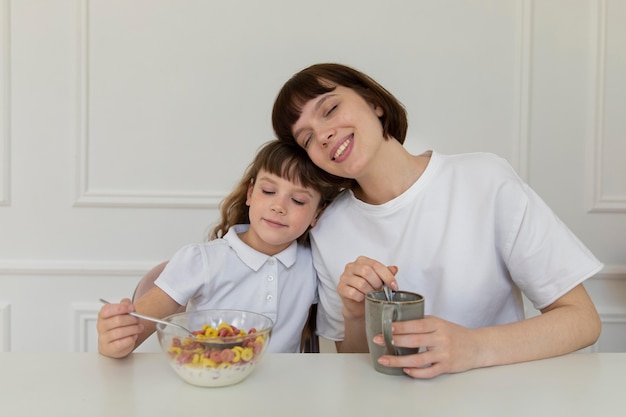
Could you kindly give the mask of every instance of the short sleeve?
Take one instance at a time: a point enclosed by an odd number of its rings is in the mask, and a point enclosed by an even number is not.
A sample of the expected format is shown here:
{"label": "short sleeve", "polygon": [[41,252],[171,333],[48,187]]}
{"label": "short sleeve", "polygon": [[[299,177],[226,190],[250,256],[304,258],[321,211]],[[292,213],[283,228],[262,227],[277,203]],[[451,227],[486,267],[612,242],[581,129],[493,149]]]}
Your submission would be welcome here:
{"label": "short sleeve", "polygon": [[179,304],[184,305],[196,294],[202,285],[206,261],[204,253],[198,244],[192,244],[184,247],[177,251],[154,284],[160,288]]}
{"label": "short sleeve", "polygon": [[318,302],[316,326],[318,335],[332,341],[341,341],[344,337],[344,321],[342,312],[343,304],[333,279],[329,275],[328,271],[322,259],[313,238],[311,244],[313,255],[314,266],[318,276]]}
{"label": "short sleeve", "polygon": [[554,213],[536,193],[525,184],[523,184],[527,202],[511,244],[511,249],[506,261],[511,277],[537,309],[544,308],[585,280],[601,270],[602,265],[586,247]]}

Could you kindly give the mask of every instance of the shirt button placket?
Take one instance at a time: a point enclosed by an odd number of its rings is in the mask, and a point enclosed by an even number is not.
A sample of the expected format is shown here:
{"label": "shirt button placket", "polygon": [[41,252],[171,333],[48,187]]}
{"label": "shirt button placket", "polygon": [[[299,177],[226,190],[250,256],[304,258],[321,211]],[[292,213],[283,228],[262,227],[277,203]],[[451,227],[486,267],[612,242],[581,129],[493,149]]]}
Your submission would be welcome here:
{"label": "shirt button placket", "polygon": [[273,304],[270,310],[276,312],[276,302],[274,301],[277,295],[277,280],[278,268],[277,261],[273,258],[268,259],[268,265],[267,284],[266,301]]}

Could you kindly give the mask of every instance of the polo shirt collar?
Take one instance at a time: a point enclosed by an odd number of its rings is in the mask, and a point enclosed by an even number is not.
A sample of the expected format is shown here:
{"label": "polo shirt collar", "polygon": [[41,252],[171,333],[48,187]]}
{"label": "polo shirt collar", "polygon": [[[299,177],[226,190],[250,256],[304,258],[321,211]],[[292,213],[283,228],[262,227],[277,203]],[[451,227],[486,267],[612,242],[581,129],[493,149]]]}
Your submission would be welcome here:
{"label": "polo shirt collar", "polygon": [[297,248],[297,242],[295,241],[283,251],[273,256],[262,253],[252,248],[242,241],[238,235],[248,230],[250,225],[248,224],[239,224],[231,227],[225,236],[223,237],[241,260],[252,270],[257,271],[271,258],[277,258],[287,269],[296,262]]}

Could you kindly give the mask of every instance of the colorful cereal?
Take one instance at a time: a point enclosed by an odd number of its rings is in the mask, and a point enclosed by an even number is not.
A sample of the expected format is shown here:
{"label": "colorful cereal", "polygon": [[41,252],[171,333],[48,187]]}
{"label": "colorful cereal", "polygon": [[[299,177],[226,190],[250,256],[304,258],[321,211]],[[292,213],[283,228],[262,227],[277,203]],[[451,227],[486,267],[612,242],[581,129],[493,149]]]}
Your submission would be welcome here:
{"label": "colorful cereal", "polygon": [[[169,354],[178,364],[196,367],[224,369],[236,364],[242,364],[251,361],[262,352],[265,345],[265,335],[255,335],[256,329],[252,328],[247,332],[225,323],[221,323],[217,328],[205,324],[201,330],[193,332],[195,337],[180,338],[176,337],[172,339],[172,343],[169,349]],[[219,349],[208,343],[204,345],[202,341],[217,337],[236,337],[238,336],[250,336],[244,338],[241,345],[230,348]]]}

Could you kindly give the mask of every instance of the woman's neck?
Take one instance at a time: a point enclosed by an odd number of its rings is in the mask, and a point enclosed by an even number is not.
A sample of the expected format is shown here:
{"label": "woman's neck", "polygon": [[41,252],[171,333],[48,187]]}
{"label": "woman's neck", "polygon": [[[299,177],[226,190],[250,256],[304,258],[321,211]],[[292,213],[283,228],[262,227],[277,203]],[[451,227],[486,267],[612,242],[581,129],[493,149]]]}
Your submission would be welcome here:
{"label": "woman's neck", "polygon": [[366,203],[376,205],[383,204],[399,196],[411,187],[421,176],[430,161],[430,151],[420,155],[412,155],[398,142],[394,140],[388,146],[384,146],[368,174],[357,180],[358,186],[353,189],[356,198]]}

